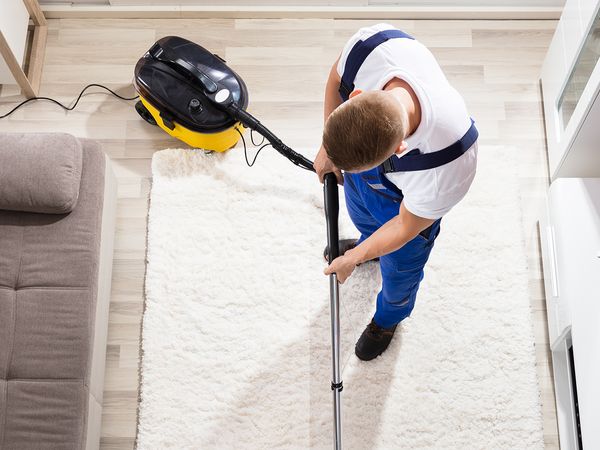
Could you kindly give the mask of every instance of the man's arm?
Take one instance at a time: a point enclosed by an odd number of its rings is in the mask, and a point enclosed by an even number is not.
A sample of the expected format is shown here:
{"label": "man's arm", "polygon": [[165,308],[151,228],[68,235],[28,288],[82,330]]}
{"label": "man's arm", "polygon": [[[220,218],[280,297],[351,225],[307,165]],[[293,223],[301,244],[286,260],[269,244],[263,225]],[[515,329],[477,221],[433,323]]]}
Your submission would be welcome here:
{"label": "man's arm", "polygon": [[[341,98],[338,92],[339,85],[341,80],[339,75],[337,72],[338,58],[331,68],[327,82],[325,91],[324,106],[324,124],[327,120],[327,119],[333,110],[337,108],[342,102]],[[336,175],[339,185],[343,184],[343,177],[340,170],[330,161],[322,144],[315,158],[313,166],[321,182],[323,182],[323,178],[326,173],[332,172]]]}
{"label": "man's arm", "polygon": [[416,237],[421,232],[433,224],[435,220],[423,218],[415,215],[408,211],[402,202],[399,215],[390,220],[377,230],[367,239],[351,251],[354,261],[359,264],[384,255],[394,252]]}
{"label": "man's arm", "polygon": [[337,258],[325,269],[324,273],[328,275],[332,273],[336,273],[340,283],[344,283],[347,278],[351,275],[356,265],[387,254],[397,250],[413,239],[422,231],[435,222],[435,220],[423,218],[410,213],[401,203],[399,215],[388,221],[368,238],[359,245],[353,249],[348,251],[343,255]]}
{"label": "man's arm", "polygon": [[340,57],[338,57],[331,68],[326,85],[324,103],[324,124],[331,113],[331,112],[341,105],[342,101],[338,91],[340,85],[341,79],[337,71],[337,67]]}

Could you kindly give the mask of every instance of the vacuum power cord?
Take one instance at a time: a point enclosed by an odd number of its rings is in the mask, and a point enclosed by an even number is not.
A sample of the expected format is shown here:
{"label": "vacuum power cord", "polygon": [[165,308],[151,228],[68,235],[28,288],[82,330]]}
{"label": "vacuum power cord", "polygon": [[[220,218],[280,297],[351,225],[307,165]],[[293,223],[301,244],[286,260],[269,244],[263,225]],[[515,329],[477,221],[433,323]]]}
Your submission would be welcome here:
{"label": "vacuum power cord", "polygon": [[264,135],[262,140],[259,144],[255,143],[252,134],[253,129],[251,132],[251,141],[254,146],[260,146],[260,147],[254,156],[251,163],[248,158],[247,146],[246,141],[241,131],[237,127],[233,129],[235,129],[240,136],[243,144],[245,160],[248,167],[253,167],[260,153],[264,148],[268,146],[273,146],[269,143],[263,144],[264,140]]}
{"label": "vacuum power cord", "polygon": [[33,97],[26,100],[20,103],[7,113],[3,115],[0,115],[0,120],[7,117],[26,104],[33,101],[42,100],[53,102],[67,111],[72,111],[76,107],[83,95],[89,88],[94,87],[98,87],[104,89],[113,95],[123,100],[129,101],[138,99],[140,96],[130,97],[130,98],[121,96],[109,88],[105,86],[98,84],[89,84],[80,92],[77,98],[72,106],[66,106],[60,102],[52,98],[46,97]]}

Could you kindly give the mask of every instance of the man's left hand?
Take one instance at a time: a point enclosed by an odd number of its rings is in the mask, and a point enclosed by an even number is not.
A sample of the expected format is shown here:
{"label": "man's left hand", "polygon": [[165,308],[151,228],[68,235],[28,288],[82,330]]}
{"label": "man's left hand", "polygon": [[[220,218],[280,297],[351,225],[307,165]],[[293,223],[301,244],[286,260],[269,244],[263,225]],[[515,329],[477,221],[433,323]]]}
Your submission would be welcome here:
{"label": "man's left hand", "polygon": [[335,259],[324,271],[324,275],[329,275],[336,272],[339,283],[343,284],[350,276],[353,272],[357,264],[356,258],[353,257],[352,250],[351,250],[342,255]]}

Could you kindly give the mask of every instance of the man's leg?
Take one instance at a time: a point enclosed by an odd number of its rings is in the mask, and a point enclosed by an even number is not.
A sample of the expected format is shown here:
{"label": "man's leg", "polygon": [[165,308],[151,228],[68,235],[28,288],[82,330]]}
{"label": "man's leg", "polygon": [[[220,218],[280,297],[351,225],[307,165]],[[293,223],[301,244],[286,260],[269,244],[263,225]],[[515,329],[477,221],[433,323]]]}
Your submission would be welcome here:
{"label": "man's leg", "polygon": [[[400,249],[379,259],[382,277],[382,288],[378,296],[375,316],[358,340],[355,351],[359,358],[365,360],[373,359],[385,350],[392,338],[397,324],[410,315],[414,306],[419,285],[424,275],[424,267],[440,229],[441,218],[427,230],[413,239]],[[367,238],[381,226],[399,214],[399,204],[374,191],[368,187],[360,175],[346,173],[344,187],[347,207],[350,217],[361,234],[359,243]]]}
{"label": "man's leg", "polygon": [[392,338],[398,323],[410,315],[413,310],[419,286],[424,274],[424,268],[440,229],[440,219],[433,224],[427,237],[419,235],[396,252],[381,257],[380,262],[382,277],[382,288],[378,295],[376,311],[372,321],[367,327],[356,344],[355,353],[361,360],[372,360],[386,350]]}
{"label": "man's leg", "polygon": [[390,254],[383,256],[380,261],[382,276],[382,288],[377,297],[377,307],[374,320],[377,325],[383,328],[390,328],[409,316],[413,310],[419,286],[424,276],[424,267],[428,259],[436,238],[440,225],[439,221],[434,224],[428,239],[420,235],[416,237],[399,250]]}

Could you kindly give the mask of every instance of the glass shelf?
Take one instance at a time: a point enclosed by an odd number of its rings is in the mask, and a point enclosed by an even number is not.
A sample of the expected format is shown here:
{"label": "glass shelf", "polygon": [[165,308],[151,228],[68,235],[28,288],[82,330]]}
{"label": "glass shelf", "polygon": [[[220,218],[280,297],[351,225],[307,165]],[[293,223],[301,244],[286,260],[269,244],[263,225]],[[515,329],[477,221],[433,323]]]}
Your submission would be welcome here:
{"label": "glass shelf", "polygon": [[558,109],[562,124],[563,129],[566,127],[579,101],[600,56],[600,10],[596,16],[568,80],[558,102]]}

